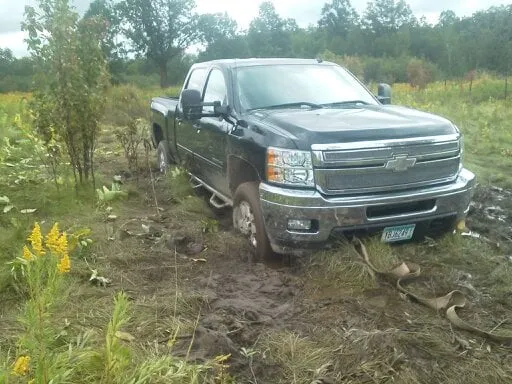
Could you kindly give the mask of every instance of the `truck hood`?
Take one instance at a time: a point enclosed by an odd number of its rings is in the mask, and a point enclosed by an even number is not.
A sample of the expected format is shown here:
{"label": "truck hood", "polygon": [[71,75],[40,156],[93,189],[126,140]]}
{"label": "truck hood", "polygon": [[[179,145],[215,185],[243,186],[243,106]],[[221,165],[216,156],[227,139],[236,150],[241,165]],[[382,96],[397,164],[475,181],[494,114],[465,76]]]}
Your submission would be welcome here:
{"label": "truck hood", "polygon": [[289,137],[293,137],[298,149],[309,149],[312,144],[338,143],[358,141],[409,138],[452,134],[457,133],[457,128],[448,120],[432,114],[400,106],[390,105],[366,106],[301,110],[295,109],[271,110],[267,111],[263,110],[254,111],[249,115],[254,119],[279,131],[286,131]]}

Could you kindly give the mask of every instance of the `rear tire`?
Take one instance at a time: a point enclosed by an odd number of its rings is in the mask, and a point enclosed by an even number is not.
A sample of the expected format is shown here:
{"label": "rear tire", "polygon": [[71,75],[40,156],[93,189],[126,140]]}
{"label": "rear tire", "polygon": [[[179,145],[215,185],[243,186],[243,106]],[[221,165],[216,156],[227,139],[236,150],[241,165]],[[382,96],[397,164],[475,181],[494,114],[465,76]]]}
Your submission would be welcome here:
{"label": "rear tire", "polygon": [[254,257],[254,261],[268,260],[272,259],[275,255],[270,244],[266,231],[260,204],[258,189],[259,182],[247,182],[240,185],[237,189],[234,195],[233,208],[233,222],[234,228],[248,238],[250,246],[253,252]]}
{"label": "rear tire", "polygon": [[167,143],[163,140],[159,142],[157,149],[157,162],[159,170],[161,174],[166,174],[170,164],[170,159],[168,147]]}

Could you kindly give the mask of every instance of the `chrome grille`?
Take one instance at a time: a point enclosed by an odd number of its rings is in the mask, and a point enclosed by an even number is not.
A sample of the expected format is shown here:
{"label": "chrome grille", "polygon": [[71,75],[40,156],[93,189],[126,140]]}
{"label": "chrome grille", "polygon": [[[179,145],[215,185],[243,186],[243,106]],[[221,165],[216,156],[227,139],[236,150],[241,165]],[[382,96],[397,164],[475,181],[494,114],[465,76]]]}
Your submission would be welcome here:
{"label": "chrome grille", "polygon": [[326,194],[347,194],[390,191],[444,183],[454,181],[459,171],[460,155],[459,138],[457,134],[448,136],[420,138],[395,141],[389,140],[383,141],[321,145],[312,145],[315,181],[319,190]]}

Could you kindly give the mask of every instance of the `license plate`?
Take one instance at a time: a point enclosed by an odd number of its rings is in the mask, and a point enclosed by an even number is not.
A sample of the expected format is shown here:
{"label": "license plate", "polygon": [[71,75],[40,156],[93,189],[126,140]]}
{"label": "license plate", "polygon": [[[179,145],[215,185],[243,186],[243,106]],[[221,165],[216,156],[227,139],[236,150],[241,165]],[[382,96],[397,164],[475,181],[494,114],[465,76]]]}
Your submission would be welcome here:
{"label": "license plate", "polygon": [[384,242],[393,242],[407,240],[411,239],[413,235],[415,227],[415,224],[411,224],[409,225],[404,225],[400,226],[388,227],[384,228],[381,240]]}

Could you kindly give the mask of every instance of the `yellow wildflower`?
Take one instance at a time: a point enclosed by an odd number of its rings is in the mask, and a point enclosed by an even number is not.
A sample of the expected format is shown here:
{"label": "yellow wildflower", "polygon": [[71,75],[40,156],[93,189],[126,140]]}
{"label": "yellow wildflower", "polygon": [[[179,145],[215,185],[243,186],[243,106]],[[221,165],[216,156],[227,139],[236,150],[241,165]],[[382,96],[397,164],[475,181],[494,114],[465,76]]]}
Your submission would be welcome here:
{"label": "yellow wildflower", "polygon": [[55,245],[55,249],[51,251],[62,257],[67,256],[68,254],[68,243],[67,236],[66,232],[63,232],[57,240]]}
{"label": "yellow wildflower", "polygon": [[67,254],[62,257],[57,265],[57,268],[60,273],[66,273],[70,271],[71,265],[69,256]]}
{"label": "yellow wildflower", "polygon": [[22,124],[20,124],[21,122],[21,118],[20,114],[16,114],[14,118],[14,125],[18,127]]}
{"label": "yellow wildflower", "polygon": [[35,257],[26,245],[23,247],[23,258],[29,261],[33,259]]}
{"label": "yellow wildflower", "polygon": [[48,249],[52,252],[57,254],[59,247],[59,230],[58,223],[55,223],[50,231],[47,235],[45,239],[45,244]]}
{"label": "yellow wildflower", "polygon": [[66,232],[63,232],[56,242],[55,253],[61,256],[61,258],[57,266],[58,271],[61,273],[65,273],[70,271],[71,265],[69,256],[68,251],[68,245],[67,236]]}
{"label": "yellow wildflower", "polygon": [[29,369],[30,357],[28,356],[20,356],[16,361],[12,370],[12,374],[16,375],[23,376],[27,374]]}
{"label": "yellow wildflower", "polygon": [[41,232],[41,229],[38,223],[35,223],[34,227],[31,234],[30,235],[27,239],[31,243],[32,247],[35,252],[37,256],[41,256],[45,254],[43,250],[43,240]]}

